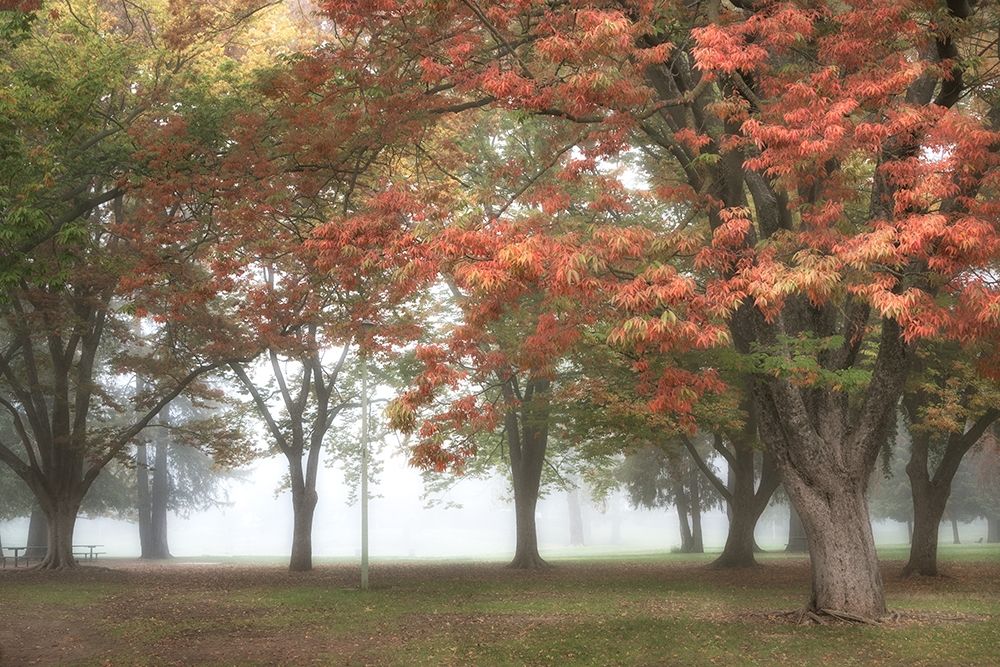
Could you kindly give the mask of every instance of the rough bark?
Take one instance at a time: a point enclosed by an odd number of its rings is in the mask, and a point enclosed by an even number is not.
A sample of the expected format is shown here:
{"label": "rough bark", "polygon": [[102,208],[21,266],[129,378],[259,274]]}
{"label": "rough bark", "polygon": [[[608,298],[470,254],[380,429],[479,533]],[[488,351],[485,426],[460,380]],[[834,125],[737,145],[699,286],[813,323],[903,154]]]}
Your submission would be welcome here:
{"label": "rough bark", "polygon": [[818,493],[797,480],[787,486],[800,511],[809,549],[813,583],[809,608],[815,612],[840,611],[871,619],[882,617],[886,610],[882,580],[877,558],[864,489],[848,487],[835,494]]}
{"label": "rough bark", "polygon": [[[894,420],[896,405],[911,362],[912,350],[903,339],[898,322],[883,318],[878,350],[868,386],[859,402],[851,402],[846,393],[822,387],[800,388],[785,379],[758,378],[754,393],[758,408],[761,436],[774,458],[793,508],[802,520],[810,553],[813,579],[809,609],[815,612],[832,610],[865,618],[879,618],[887,612],[866,497],[868,483]],[[804,322],[827,318],[834,323],[840,315],[833,312],[817,312],[804,302],[800,311],[785,312],[786,326],[794,323],[794,317],[801,317]],[[841,355],[855,355],[862,336],[858,336]],[[841,367],[845,361],[828,356],[822,360],[831,367]],[[866,310],[862,307],[857,322],[867,321]]]}
{"label": "rough bark", "polygon": [[538,552],[536,508],[547,447],[550,381],[546,379],[532,378],[527,381],[522,400],[518,406],[515,400],[516,394],[512,380],[505,383],[504,392],[510,406],[505,417],[506,432],[515,504],[516,539],[515,554],[509,566],[518,569],[530,569],[548,566]]}

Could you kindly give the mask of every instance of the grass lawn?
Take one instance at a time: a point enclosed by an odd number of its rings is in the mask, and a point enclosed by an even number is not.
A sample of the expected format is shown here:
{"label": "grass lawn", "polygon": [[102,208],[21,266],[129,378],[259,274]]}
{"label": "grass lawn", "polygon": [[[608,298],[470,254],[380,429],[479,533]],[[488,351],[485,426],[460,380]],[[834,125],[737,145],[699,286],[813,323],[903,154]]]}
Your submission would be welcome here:
{"label": "grass lawn", "polygon": [[557,567],[539,572],[514,572],[494,563],[401,562],[376,564],[371,572],[374,589],[365,594],[355,589],[356,569],[345,563],[322,564],[313,573],[292,575],[278,565],[226,560],[205,564],[203,559],[148,565],[130,561],[107,561],[107,568],[84,568],[70,573],[0,572],[0,665],[252,665],[256,664],[551,665],[584,664],[772,665],[776,664],[887,665],[1000,665],[1000,547],[974,546],[941,548],[946,578],[901,580],[898,575],[905,549],[883,550],[889,603],[900,619],[881,626],[797,626],[781,613],[801,607],[808,593],[808,562],[805,558],[765,554],[762,566],[750,571],[717,571],[705,567],[708,558],[658,554],[552,560]]}

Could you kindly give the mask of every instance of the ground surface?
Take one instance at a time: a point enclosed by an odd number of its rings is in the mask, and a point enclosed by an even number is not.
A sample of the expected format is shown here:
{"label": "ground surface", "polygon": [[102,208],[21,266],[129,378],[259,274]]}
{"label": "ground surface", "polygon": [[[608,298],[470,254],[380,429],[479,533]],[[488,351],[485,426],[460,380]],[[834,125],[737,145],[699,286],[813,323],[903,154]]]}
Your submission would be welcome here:
{"label": "ground surface", "polygon": [[[749,571],[718,571],[705,568],[706,561],[675,556],[632,557],[627,560],[558,560],[551,570],[525,573],[507,570],[499,564],[445,563],[380,564],[372,569],[373,590],[364,594],[354,588],[358,571],[347,564],[321,565],[314,573],[291,575],[278,566],[228,561],[212,563],[181,561],[150,565],[129,561],[107,561],[108,569],[84,568],[66,574],[0,570],[0,665],[360,665],[371,664],[462,665],[676,664],[681,665],[1000,665],[1000,549],[970,548],[944,550],[946,578],[900,580],[900,561],[886,560],[884,570],[890,605],[901,617],[883,626],[797,626],[780,613],[802,606],[808,591],[808,561],[802,558],[764,557],[764,565]],[[887,552],[888,559],[901,557],[901,552]]]}

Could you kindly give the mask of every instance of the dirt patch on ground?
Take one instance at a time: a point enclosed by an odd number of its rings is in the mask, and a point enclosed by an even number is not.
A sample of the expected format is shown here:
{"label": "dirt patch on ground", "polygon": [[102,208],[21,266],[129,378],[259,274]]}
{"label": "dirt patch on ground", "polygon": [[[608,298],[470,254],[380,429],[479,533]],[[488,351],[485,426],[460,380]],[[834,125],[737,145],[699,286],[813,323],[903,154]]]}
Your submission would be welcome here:
{"label": "dirt patch on ground", "polygon": [[0,667],[17,667],[27,665],[65,665],[84,660],[100,654],[103,649],[104,638],[85,619],[90,610],[83,609],[72,612],[56,612],[50,609],[15,610],[10,608],[0,629]]}

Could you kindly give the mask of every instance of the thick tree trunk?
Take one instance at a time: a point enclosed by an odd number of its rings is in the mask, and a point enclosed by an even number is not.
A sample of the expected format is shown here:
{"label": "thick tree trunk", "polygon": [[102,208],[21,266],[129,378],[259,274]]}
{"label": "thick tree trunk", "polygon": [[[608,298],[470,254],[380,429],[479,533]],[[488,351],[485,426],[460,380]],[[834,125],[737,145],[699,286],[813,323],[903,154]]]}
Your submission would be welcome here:
{"label": "thick tree trunk", "polygon": [[903,570],[904,577],[913,574],[927,576],[938,576],[937,557],[940,525],[944,515],[947,494],[933,491],[929,485],[917,483],[912,486],[914,509],[914,516],[909,559]]}
{"label": "thick tree trunk", "polygon": [[170,489],[169,464],[168,455],[170,445],[167,439],[161,437],[157,443],[156,448],[151,494],[150,531],[150,557],[156,559],[166,559],[171,558],[168,540],[168,525],[167,520]]}
{"label": "thick tree trunk", "polygon": [[47,537],[48,548],[45,557],[38,566],[41,569],[63,569],[72,568],[77,566],[72,550],[74,529],[79,507],[79,501],[65,501],[60,498],[46,514],[48,532]]}
{"label": "thick tree trunk", "polygon": [[802,521],[794,507],[789,504],[789,529],[788,542],[785,551],[788,553],[804,553],[808,551],[808,545]]}
{"label": "thick tree trunk", "polygon": [[585,542],[582,511],[578,487],[574,485],[567,493],[569,521],[570,541],[570,546],[583,546]]}
{"label": "thick tree trunk", "polygon": [[[810,555],[812,575],[812,593],[809,608],[817,613],[829,610],[844,612],[871,619],[878,618],[886,613],[883,585],[865,495],[863,488],[845,488],[832,492],[819,492],[799,482],[789,484],[786,476],[789,493],[798,510],[806,535]],[[830,479],[827,486],[834,487],[837,480]]]}
{"label": "thick tree trunk", "polygon": [[145,559],[154,558],[151,538],[152,534],[151,496],[150,492],[148,450],[147,445],[143,442],[137,445],[136,458],[137,506],[139,536],[140,542],[140,558]]}
{"label": "thick tree trunk", "polygon": [[539,556],[537,535],[536,518],[537,493],[531,493],[523,489],[519,494],[515,484],[515,522],[516,542],[515,555],[509,566],[513,568],[526,569],[545,567],[547,563]]}
{"label": "thick tree trunk", "polygon": [[45,555],[47,551],[48,541],[48,532],[47,521],[44,512],[36,505],[30,515],[26,545],[28,548],[26,551],[26,557],[30,560],[41,560]]}
{"label": "thick tree trunk", "polygon": [[987,543],[1000,543],[1000,518],[988,519],[988,528]]}
{"label": "thick tree trunk", "polygon": [[297,488],[293,487],[292,495],[293,515],[293,530],[291,554],[289,566],[290,571],[302,572],[312,570],[312,543],[311,538],[315,508],[318,500],[318,495],[314,489],[305,489],[302,485]]}
{"label": "thick tree trunk", "polygon": [[722,553],[713,563],[713,567],[728,568],[751,567],[756,565],[754,554],[755,549],[754,532],[760,513],[754,512],[753,508],[734,503],[728,529],[727,540]]}

